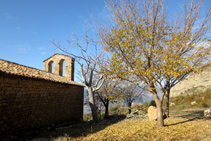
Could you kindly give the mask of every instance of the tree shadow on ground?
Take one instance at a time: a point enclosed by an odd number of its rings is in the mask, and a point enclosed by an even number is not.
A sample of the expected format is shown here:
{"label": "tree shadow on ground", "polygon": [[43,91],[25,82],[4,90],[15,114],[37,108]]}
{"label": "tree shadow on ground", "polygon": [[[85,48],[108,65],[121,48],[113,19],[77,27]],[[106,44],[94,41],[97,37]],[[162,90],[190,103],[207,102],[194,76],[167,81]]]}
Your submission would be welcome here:
{"label": "tree shadow on ground", "polygon": [[125,119],[127,117],[124,115],[110,115],[109,118],[102,120],[97,123],[94,123],[93,121],[77,123],[75,122],[58,127],[59,126],[52,128],[54,129],[46,129],[46,128],[41,130],[32,132],[30,133],[26,133],[22,135],[17,136],[12,138],[5,138],[5,141],[16,140],[16,141],[29,140],[34,141],[38,141],[43,140],[41,141],[46,141],[58,138],[59,137],[67,137],[74,138],[82,136],[83,137],[87,136],[88,134],[95,133],[106,128],[106,127],[121,121]]}
{"label": "tree shadow on ground", "polygon": [[211,120],[211,118],[208,118],[204,117],[203,111],[196,111],[198,112],[194,112],[192,113],[186,114],[175,116],[173,117],[179,117],[187,119],[187,120],[175,123],[167,125],[164,126],[171,126],[180,124],[192,121],[197,120]]}

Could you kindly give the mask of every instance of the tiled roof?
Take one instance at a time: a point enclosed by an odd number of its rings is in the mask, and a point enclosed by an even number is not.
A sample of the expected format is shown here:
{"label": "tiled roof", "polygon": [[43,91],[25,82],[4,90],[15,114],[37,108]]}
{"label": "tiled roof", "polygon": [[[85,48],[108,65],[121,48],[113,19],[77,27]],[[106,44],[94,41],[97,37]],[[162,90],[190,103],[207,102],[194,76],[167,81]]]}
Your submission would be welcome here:
{"label": "tiled roof", "polygon": [[54,74],[48,72],[33,68],[25,66],[15,63],[0,59],[0,72],[2,72],[8,74],[20,76],[32,78],[42,79],[50,81],[58,82],[63,83],[76,85],[80,86],[84,86],[81,84],[73,81],[69,78],[68,78]]}

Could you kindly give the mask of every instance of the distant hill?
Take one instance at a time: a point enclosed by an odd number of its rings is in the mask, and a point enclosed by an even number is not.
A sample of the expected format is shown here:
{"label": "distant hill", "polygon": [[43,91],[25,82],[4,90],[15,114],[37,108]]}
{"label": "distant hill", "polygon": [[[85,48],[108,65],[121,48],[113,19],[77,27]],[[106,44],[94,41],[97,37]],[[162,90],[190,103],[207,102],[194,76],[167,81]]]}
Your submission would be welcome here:
{"label": "distant hill", "polygon": [[207,89],[211,89],[211,68],[206,68],[206,69],[198,74],[194,73],[191,74],[182,81],[180,82],[175,86],[171,89],[170,96],[173,97],[180,95],[184,95],[196,93],[203,92],[207,90]]}

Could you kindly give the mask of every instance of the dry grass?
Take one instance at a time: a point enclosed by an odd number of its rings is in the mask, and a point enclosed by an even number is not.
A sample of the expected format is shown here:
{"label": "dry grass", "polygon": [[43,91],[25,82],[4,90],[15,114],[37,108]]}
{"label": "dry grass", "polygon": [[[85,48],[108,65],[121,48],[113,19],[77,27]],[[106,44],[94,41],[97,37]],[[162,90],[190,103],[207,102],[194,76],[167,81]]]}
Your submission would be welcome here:
{"label": "dry grass", "polygon": [[[180,109],[195,108],[193,109],[198,108],[206,108],[211,106],[211,90],[210,88],[203,92],[197,92],[193,91],[196,89],[193,88],[191,89],[182,95],[174,97],[171,97],[170,99],[171,103],[173,103],[176,105],[172,105],[170,108],[174,110],[175,109]],[[190,103],[195,101],[196,103],[192,105],[192,104]],[[164,103],[165,105],[165,102]]]}
{"label": "dry grass", "polygon": [[[150,121],[149,123],[148,119],[141,120],[139,119],[126,120],[111,126],[110,126],[103,130],[99,132],[95,133],[83,138],[79,137],[74,140],[140,140],[138,139],[149,140],[179,140],[183,139],[184,140],[200,140],[208,138],[211,140],[211,121],[195,120],[197,121],[188,121],[187,119],[181,118],[170,118],[165,121],[166,126],[164,128],[158,127],[156,126],[156,122]],[[203,128],[198,128],[201,127]]]}
{"label": "dry grass", "polygon": [[150,121],[147,119],[142,119],[136,118],[126,119],[116,123],[108,126],[101,130],[97,131],[97,132],[90,128],[90,132],[94,132],[87,135],[88,136],[71,137],[65,136],[67,137],[59,137],[52,140],[56,141],[79,140],[89,141],[98,140],[134,140],[211,140],[211,119],[207,119],[202,116],[200,110],[196,111],[190,110],[187,114],[187,111],[181,112],[179,116],[174,115],[174,116],[165,120],[165,127],[157,127],[156,125],[156,121]]}

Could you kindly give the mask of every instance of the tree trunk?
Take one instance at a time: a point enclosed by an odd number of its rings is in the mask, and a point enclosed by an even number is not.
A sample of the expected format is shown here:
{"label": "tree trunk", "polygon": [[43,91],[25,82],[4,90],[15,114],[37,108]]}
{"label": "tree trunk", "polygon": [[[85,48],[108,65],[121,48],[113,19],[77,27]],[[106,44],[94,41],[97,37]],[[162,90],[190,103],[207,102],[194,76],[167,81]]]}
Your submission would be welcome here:
{"label": "tree trunk", "polygon": [[131,112],[131,107],[132,103],[130,102],[129,101],[127,105],[128,107],[128,114],[132,113]]}
{"label": "tree trunk", "polygon": [[169,104],[170,100],[169,102],[170,98],[169,100],[170,93],[170,90],[168,90],[166,94],[166,101],[165,110],[165,114],[167,117],[168,119],[169,115]]}
{"label": "tree trunk", "polygon": [[105,114],[104,119],[108,118],[109,116],[108,107],[109,109],[109,101],[110,100],[106,99],[106,102],[105,105],[106,103],[105,108]]}
{"label": "tree trunk", "polygon": [[164,121],[163,116],[162,105],[161,101],[158,96],[157,94],[153,94],[153,96],[155,100],[157,108],[157,126],[162,127],[164,126]]}
{"label": "tree trunk", "polygon": [[94,93],[92,89],[93,88],[88,88],[89,99],[89,103],[92,113],[93,120],[96,122],[98,122],[97,112],[97,108],[95,104],[94,97]]}

